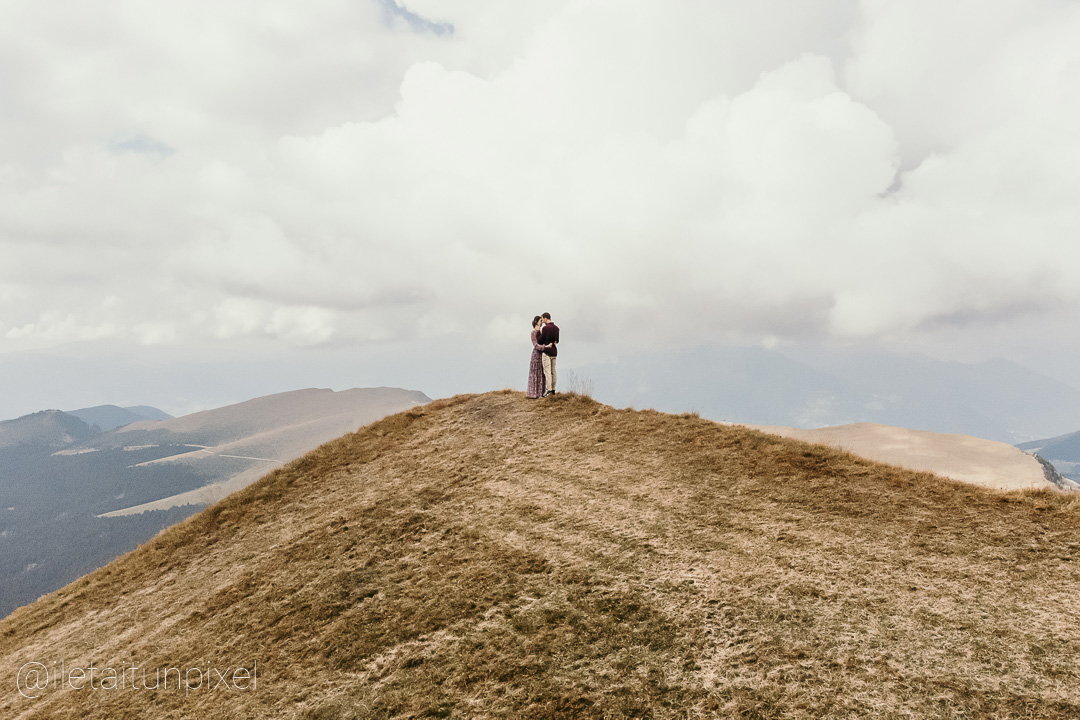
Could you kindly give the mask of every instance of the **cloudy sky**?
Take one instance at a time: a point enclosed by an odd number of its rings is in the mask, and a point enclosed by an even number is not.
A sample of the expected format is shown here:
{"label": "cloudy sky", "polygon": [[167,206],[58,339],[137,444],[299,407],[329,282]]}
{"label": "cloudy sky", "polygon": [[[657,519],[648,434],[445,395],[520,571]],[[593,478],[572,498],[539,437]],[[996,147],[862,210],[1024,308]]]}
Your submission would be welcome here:
{"label": "cloudy sky", "polygon": [[154,404],[180,413],[269,392],[311,386],[403,385],[435,395],[524,384],[531,316],[550,310],[574,345],[566,366],[630,353],[714,342],[774,346],[810,342],[869,344],[965,361],[1003,355],[1080,386],[1080,3],[1075,0],[719,0],[668,2],[637,0],[308,0],[178,0],[77,3],[0,0],[0,415],[105,402]]}

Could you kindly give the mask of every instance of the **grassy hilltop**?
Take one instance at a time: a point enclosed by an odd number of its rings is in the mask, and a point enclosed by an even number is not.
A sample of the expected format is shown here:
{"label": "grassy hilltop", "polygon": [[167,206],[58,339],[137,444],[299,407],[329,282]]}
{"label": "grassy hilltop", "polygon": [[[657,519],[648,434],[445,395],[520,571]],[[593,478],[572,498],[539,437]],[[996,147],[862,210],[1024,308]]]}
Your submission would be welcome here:
{"label": "grassy hilltop", "polygon": [[[1004,494],[867,462],[840,452],[686,416],[613,409],[577,395],[533,402],[506,391],[442,400],[392,416],[318,448],[101,569],[0,621],[0,718],[170,718],[618,718],[627,717],[868,718],[1080,718],[1080,499],[1046,491]],[[208,690],[48,689],[32,701],[16,691],[16,672],[28,662],[151,668],[182,667],[257,668],[257,687]]]}

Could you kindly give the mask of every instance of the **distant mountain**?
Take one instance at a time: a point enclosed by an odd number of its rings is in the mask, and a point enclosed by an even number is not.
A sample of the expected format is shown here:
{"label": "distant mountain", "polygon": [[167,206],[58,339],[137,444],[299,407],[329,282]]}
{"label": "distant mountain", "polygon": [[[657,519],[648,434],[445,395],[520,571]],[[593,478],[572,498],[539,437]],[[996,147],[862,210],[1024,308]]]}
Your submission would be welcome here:
{"label": "distant mountain", "polygon": [[1080,486],[1056,473],[1050,472],[1038,458],[1006,443],[958,434],[937,433],[868,423],[846,425],[814,429],[800,429],[770,426],[750,426],[760,431],[806,442],[825,445],[875,461],[913,470],[930,472],[959,481],[1002,490],[1049,489],[1080,491]]}
{"label": "distant mountain", "polygon": [[574,370],[576,374],[593,381],[595,396],[600,400],[614,405],[674,412],[695,411],[711,419],[748,423],[802,426],[828,424],[838,415],[843,416],[848,409],[842,405],[845,388],[841,380],[778,353],[761,348],[709,347],[674,353],[625,356],[612,363],[588,365]]}
{"label": "distant mountain", "polygon": [[879,351],[816,351],[805,349],[792,354],[801,362],[842,379],[854,396],[865,401],[866,421],[950,433],[960,433],[1014,444],[1074,429],[1080,414],[1080,390],[1060,381],[1049,378],[1017,363],[999,358],[975,363],[936,360],[922,355]]}
{"label": "distant mountain", "polygon": [[758,347],[709,346],[686,351],[623,357],[612,363],[586,365],[575,369],[575,374],[593,383],[595,397],[609,404],[674,412],[695,411],[711,419],[753,424],[812,428],[866,422],[945,433],[958,433],[1012,444],[1071,430],[1080,416],[1080,391],[1004,359],[975,363],[943,362],[919,355],[887,352],[852,352],[814,348],[771,350]]}
{"label": "distant mountain", "polygon": [[[312,389],[278,394],[175,419],[143,420],[101,433],[71,414],[50,410],[0,424],[0,615],[78,577],[142,543],[163,529],[317,446],[392,413],[430,402],[423,393],[389,387],[341,391]],[[110,409],[88,408],[99,414],[118,415]]]}
{"label": "distant mountain", "polygon": [[47,410],[0,422],[0,449],[21,446],[30,446],[42,448],[58,448],[87,440],[97,435],[98,431],[82,420],[70,414],[57,410]]}
{"label": "distant mountain", "polygon": [[102,431],[108,431],[135,422],[150,420],[167,420],[174,417],[162,411],[149,406],[119,407],[115,405],[102,405],[98,406],[69,411],[67,413],[82,420],[90,426],[96,426]]}
{"label": "distant mountain", "polygon": [[122,408],[140,416],[142,419],[153,420],[168,420],[175,417],[157,408],[144,405],[128,406]]}
{"label": "distant mountain", "polygon": [[94,439],[86,447],[99,448],[185,444],[188,452],[151,461],[145,465],[185,465],[213,480],[200,488],[106,513],[105,518],[187,505],[208,505],[252,482],[271,470],[331,439],[400,410],[431,402],[422,392],[382,387],[335,392],[327,389],[308,389],[265,396],[237,404],[169,420],[134,423]]}

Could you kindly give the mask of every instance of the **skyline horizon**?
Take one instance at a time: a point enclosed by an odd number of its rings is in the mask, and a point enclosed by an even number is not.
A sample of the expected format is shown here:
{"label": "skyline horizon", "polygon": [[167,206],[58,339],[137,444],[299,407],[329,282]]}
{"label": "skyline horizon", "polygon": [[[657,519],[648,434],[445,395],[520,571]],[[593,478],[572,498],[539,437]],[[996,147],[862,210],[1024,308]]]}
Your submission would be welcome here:
{"label": "skyline horizon", "polygon": [[[355,388],[390,387],[420,391],[433,399],[510,388],[524,392],[524,371],[519,357],[510,362],[491,360],[468,377],[443,374],[425,386],[412,383],[404,374],[387,378],[371,367],[354,374],[331,353],[315,366],[306,362],[291,366],[287,376],[277,374],[281,367],[273,358],[254,368],[241,361],[234,363],[222,374],[217,366],[202,366],[196,361],[171,360],[165,367],[142,364],[118,366],[110,359],[105,366],[107,382],[92,383],[81,380],[64,390],[54,384],[49,390],[53,399],[66,398],[70,401],[40,403],[33,389],[21,384],[21,406],[14,405],[12,392],[0,392],[0,422],[47,410],[76,411],[107,404],[122,407],[145,405],[178,417],[263,397],[309,389],[326,389],[338,392]],[[702,356],[714,362],[737,362],[747,353],[793,362],[804,371],[830,376],[844,388],[842,397],[855,397],[868,391],[867,378],[852,379],[851,368],[908,361],[927,368],[933,379],[957,365],[961,375],[1000,366],[1008,379],[1029,375],[1060,387],[1064,396],[1080,395],[1078,386],[1001,356],[973,362],[942,360],[922,352],[902,352],[881,348],[847,348],[847,352],[823,345],[763,347],[759,345],[720,345],[715,343],[669,351],[650,351],[637,355],[595,356],[561,368],[564,392],[571,377],[599,387],[593,394],[598,400],[617,406],[639,407],[635,401],[617,398],[606,374],[613,369],[615,377],[637,372],[650,385],[664,386],[665,378],[675,373],[686,387],[660,399],[653,394],[647,406],[670,412],[699,411],[707,394],[694,396],[692,384],[710,380],[694,368]],[[727,413],[714,409],[715,420],[757,423],[753,402],[740,405]],[[776,401],[770,386],[747,383],[743,389],[763,408]],[[786,425],[809,428],[854,422],[892,423],[872,418],[874,412],[868,404],[865,417],[837,422],[791,421]],[[1074,432],[1072,425],[1055,432],[1016,437],[1012,443]],[[0,379],[0,390],[9,391],[22,375],[4,372],[8,386]],[[86,362],[81,353],[67,357],[69,370]],[[42,368],[41,358],[34,358],[37,368],[63,376],[63,368]],[[929,421],[904,424],[911,429],[928,429]],[[502,381],[487,377],[494,366],[502,370]],[[174,379],[167,392],[162,390],[163,378]],[[759,382],[773,382],[784,376],[771,376]],[[968,434],[987,437],[986,433],[964,431]],[[798,405],[794,394],[786,402]],[[1032,407],[1041,407],[1036,398]]]}

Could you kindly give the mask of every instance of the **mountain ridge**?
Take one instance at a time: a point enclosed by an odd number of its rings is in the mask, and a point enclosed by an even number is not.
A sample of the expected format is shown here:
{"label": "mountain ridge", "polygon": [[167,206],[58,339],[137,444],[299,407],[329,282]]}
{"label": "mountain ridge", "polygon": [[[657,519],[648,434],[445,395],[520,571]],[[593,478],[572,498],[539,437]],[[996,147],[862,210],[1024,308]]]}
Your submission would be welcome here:
{"label": "mountain ridge", "polygon": [[172,416],[156,408],[145,406],[120,407],[115,405],[99,405],[65,412],[82,420],[91,426],[97,426],[103,433],[130,423],[147,420],[158,420],[171,419]]}
{"label": "mountain ridge", "polygon": [[849,454],[684,415],[617,410],[573,394],[533,402],[507,391],[439,400],[393,415],[322,446],[165,532],[126,556],[0,621],[0,687],[16,688],[15,671],[26,662],[67,659],[67,666],[239,667],[260,673],[256,692],[46,691],[33,701],[10,691],[0,699],[4,715],[106,717],[134,716],[303,718],[533,717],[1032,716],[1064,720],[1080,715],[1080,686],[1062,681],[1080,671],[1077,609],[1080,501],[1051,491],[997,492],[865,461]]}
{"label": "mountain ridge", "polygon": [[189,444],[208,443],[189,452],[148,461],[143,465],[187,464],[218,478],[202,487],[134,506],[108,512],[99,517],[117,517],[155,510],[164,510],[187,504],[208,505],[253,482],[267,472],[335,437],[409,406],[428,403],[430,399],[423,392],[383,386],[335,391],[323,388],[308,388],[263,396],[239,403],[164,421],[149,421],[128,425],[117,430],[114,441],[124,443],[181,442]]}
{"label": "mountain ridge", "polygon": [[24,445],[58,448],[87,440],[101,433],[96,430],[79,418],[59,410],[51,409],[33,413],[9,420],[0,421],[0,448],[8,448]]}

